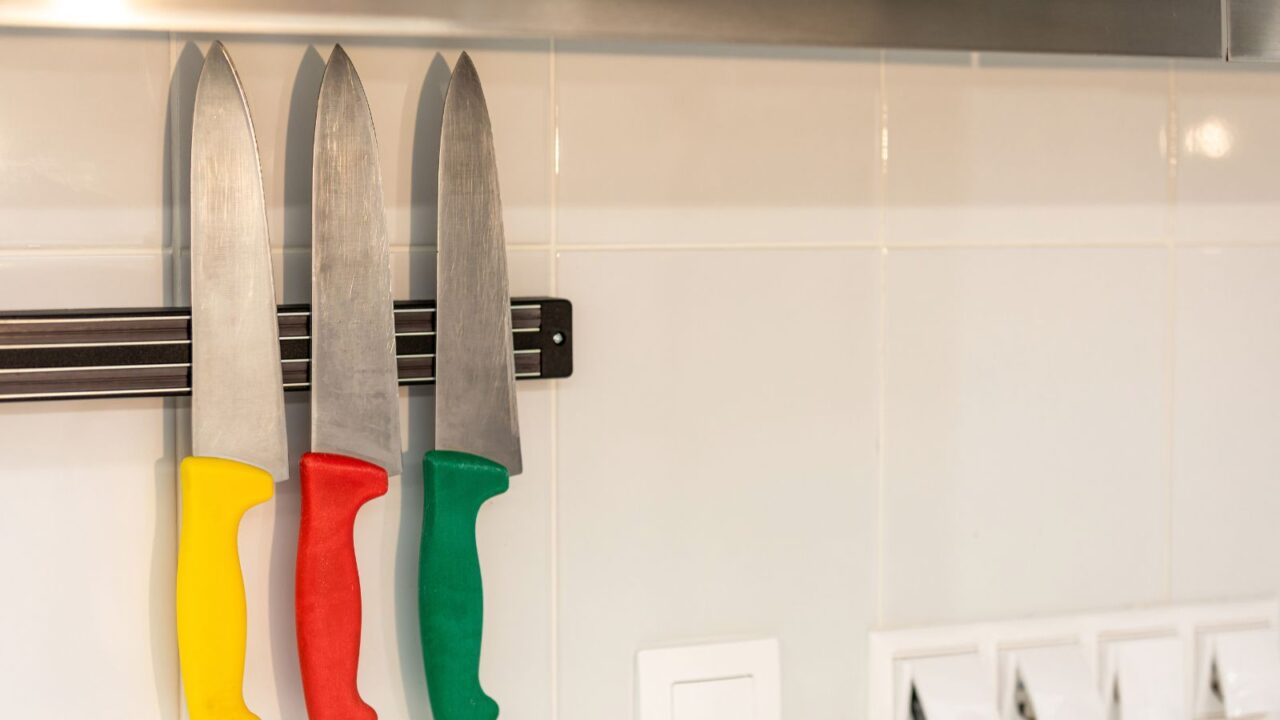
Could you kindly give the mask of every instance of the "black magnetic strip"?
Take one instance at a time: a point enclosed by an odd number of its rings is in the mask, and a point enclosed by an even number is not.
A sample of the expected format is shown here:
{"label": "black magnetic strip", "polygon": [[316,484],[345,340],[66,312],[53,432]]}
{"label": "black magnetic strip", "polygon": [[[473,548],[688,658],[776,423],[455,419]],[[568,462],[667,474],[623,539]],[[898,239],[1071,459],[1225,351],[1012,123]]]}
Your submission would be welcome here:
{"label": "black magnetic strip", "polygon": [[[0,401],[146,395],[189,395],[191,354],[189,312],[187,308],[145,308],[131,309],[0,312]],[[512,299],[513,342],[518,379],[564,378],[572,373],[572,306],[568,300],[541,297]],[[401,385],[433,382],[435,343],[433,301],[396,302],[396,347]],[[305,389],[309,368],[309,307],[305,305],[278,306],[283,376],[286,389]]]}

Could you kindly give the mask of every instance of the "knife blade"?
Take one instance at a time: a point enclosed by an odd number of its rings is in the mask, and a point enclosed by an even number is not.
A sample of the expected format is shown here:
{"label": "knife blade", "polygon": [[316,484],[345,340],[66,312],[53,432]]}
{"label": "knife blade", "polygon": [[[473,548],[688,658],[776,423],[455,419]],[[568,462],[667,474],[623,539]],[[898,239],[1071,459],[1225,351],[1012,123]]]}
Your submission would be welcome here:
{"label": "knife blade", "polygon": [[320,86],[313,155],[311,432],[313,448],[301,460],[302,508],[296,574],[296,623],[305,700],[310,720],[375,720],[376,714],[358,694],[357,678],[361,628],[361,590],[353,540],[353,523],[361,506],[388,491],[388,475],[400,474],[401,458],[398,388],[389,252],[376,138],[369,103],[352,61],[340,45],[333,49]]}
{"label": "knife blade", "polygon": [[191,720],[254,720],[243,699],[246,628],[246,604],[237,544],[238,525],[245,511],[273,496],[273,481],[287,479],[287,456],[276,304],[260,165],[252,122],[238,75],[224,45],[215,41],[206,57],[196,89],[191,145],[192,431],[193,454],[181,463],[182,512],[177,577],[177,626],[180,662]]}
{"label": "knife blade", "polygon": [[482,503],[507,490],[510,476],[521,473],[522,463],[516,401],[506,255],[494,143],[486,102],[472,59],[463,52],[455,68],[446,95],[440,145],[438,207],[436,445],[424,458],[425,505],[419,580],[420,627],[430,701],[435,720],[491,720],[498,716],[498,706],[479,685],[479,668],[483,619],[483,588],[475,534],[476,519]]}

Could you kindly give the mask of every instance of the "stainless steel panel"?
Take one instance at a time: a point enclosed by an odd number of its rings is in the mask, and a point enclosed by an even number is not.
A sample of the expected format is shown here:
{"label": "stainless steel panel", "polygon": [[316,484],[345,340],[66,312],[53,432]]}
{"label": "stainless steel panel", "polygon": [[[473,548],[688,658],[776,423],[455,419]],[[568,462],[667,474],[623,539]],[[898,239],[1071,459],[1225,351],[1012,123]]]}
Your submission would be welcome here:
{"label": "stainless steel panel", "polygon": [[1231,60],[1280,61],[1280,0],[1227,0],[1229,24],[1228,53]]}
{"label": "stainless steel panel", "polygon": [[[57,1],[11,0],[0,4],[0,23],[250,32],[332,33],[342,35],[521,36],[845,46],[1149,55],[1215,58],[1223,56],[1221,0],[325,0],[61,0]],[[1234,5],[1266,5],[1255,0],[1233,0]],[[83,12],[67,11],[76,1],[84,4]]]}

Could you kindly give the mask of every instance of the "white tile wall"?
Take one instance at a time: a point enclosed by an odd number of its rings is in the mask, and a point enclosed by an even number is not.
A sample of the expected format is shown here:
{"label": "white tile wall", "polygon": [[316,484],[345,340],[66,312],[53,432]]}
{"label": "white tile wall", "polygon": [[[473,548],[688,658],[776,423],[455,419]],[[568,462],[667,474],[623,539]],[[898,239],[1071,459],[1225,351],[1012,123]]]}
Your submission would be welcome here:
{"label": "white tile wall", "polygon": [[1178,240],[1195,243],[1274,243],[1280,239],[1275,216],[1280,204],[1280,188],[1267,177],[1280,159],[1280,137],[1273,131],[1280,120],[1280,72],[1265,63],[1234,66],[1228,71],[1213,65],[1183,61],[1177,74],[1179,167],[1177,177],[1178,202],[1176,206]]}
{"label": "white tile wall", "polygon": [[866,636],[874,603],[874,502],[876,399],[876,347],[859,339],[873,336],[878,316],[878,264],[875,251],[742,251],[730,252],[566,252],[559,258],[559,292],[593,300],[575,305],[577,375],[560,386],[558,479],[560,716],[566,718],[628,717],[632,666],[636,649],[709,636],[779,637],[782,645],[783,716],[822,719],[847,717],[847,701],[862,696]]}
{"label": "white tile wall", "polygon": [[885,232],[890,245],[992,244],[1091,244],[1160,242],[1166,235],[1168,173],[1164,140],[1169,114],[1169,73],[1163,61],[1145,61],[922,53],[891,53],[885,67],[888,161]]}
{"label": "white tile wall", "polygon": [[[174,400],[133,399],[58,403],[0,404],[0,480],[5,490],[0,506],[0,569],[4,591],[0,606],[0,673],[5,677],[6,713],[43,720],[91,715],[111,720],[175,719],[178,695],[173,602],[177,509]],[[7,309],[102,306],[152,306],[162,304],[166,264],[158,254],[17,254],[0,252],[0,303]]]}
{"label": "white tile wall", "polygon": [[561,42],[556,56],[558,205],[558,242],[572,245],[767,244],[876,242],[876,185],[878,173],[879,55],[863,52],[792,52],[634,46],[608,48]]}
{"label": "white tile wall", "polygon": [[1164,597],[1168,567],[1169,507],[1167,457],[1165,252],[1158,249],[960,249],[936,252],[908,251],[890,255],[886,273],[883,564],[884,623],[896,626],[1154,602]]}
{"label": "white tile wall", "polygon": [[0,88],[5,89],[0,116],[0,247],[66,246],[158,249],[164,243],[165,215],[160,208],[166,185],[166,111],[169,94],[168,39],[161,35],[55,35],[9,31],[0,43]]}
{"label": "white tile wall", "polygon": [[[640,648],[747,637],[780,638],[785,717],[848,720],[864,717],[868,629],[1179,600],[1276,594],[1275,446],[1279,244],[1273,230],[1274,73],[1150,61],[494,41],[344,40],[366,83],[379,132],[399,298],[432,295],[436,130],[449,65],[461,49],[473,49],[494,116],[516,293],[559,293],[577,305],[577,376],[520,388],[527,471],[484,514],[479,535],[489,591],[483,680],[511,718],[564,720],[630,717],[634,655]],[[0,672],[13,683],[10,708],[27,718],[93,717],[172,720],[180,716],[171,607],[176,511],[172,463],[185,451],[188,416],[180,401],[109,401],[0,405],[1,473],[11,500],[0,505],[0,568],[21,592],[0,603]],[[185,299],[185,159],[193,84],[208,37],[0,31],[0,309],[165,304]],[[361,516],[357,532],[367,608],[361,687],[385,720],[428,720],[413,598],[422,452],[430,446],[430,389],[405,392],[406,474]],[[331,38],[229,37],[259,132],[282,299],[308,299],[310,107]],[[297,485],[248,516],[242,536],[252,621],[247,695],[265,719],[302,717],[291,608]],[[306,449],[306,396],[289,398],[292,452]]]}
{"label": "white tile wall", "polygon": [[1275,441],[1280,428],[1280,387],[1268,379],[1280,356],[1280,248],[1274,247],[1185,248],[1177,253],[1178,289],[1176,312],[1177,363],[1175,392],[1177,400],[1173,504],[1174,593],[1177,597],[1197,600],[1228,595],[1274,594],[1280,585],[1280,572],[1270,548],[1280,547],[1280,529],[1274,519],[1280,511],[1280,445]]}

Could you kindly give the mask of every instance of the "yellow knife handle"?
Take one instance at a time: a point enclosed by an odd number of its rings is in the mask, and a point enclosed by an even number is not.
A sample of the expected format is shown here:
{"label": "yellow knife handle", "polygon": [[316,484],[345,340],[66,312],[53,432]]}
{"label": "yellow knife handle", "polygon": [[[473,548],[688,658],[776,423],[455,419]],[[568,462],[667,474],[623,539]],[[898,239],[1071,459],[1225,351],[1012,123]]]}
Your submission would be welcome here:
{"label": "yellow knife handle", "polygon": [[250,508],[271,498],[275,488],[269,472],[237,461],[207,457],[187,457],[181,464],[182,505],[177,576],[177,627],[180,663],[190,720],[260,720],[244,705],[243,690],[247,625],[243,578],[238,553],[238,530],[242,516]]}

